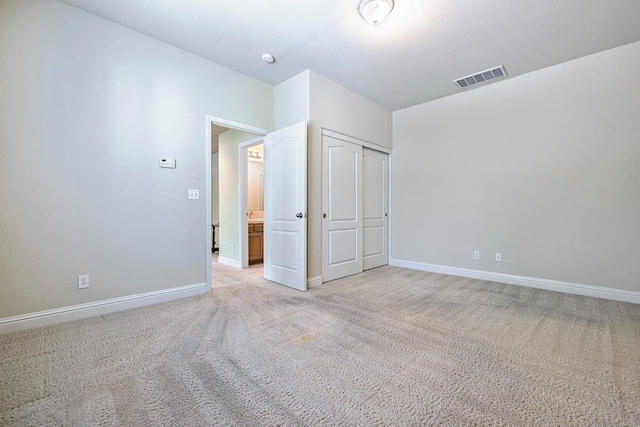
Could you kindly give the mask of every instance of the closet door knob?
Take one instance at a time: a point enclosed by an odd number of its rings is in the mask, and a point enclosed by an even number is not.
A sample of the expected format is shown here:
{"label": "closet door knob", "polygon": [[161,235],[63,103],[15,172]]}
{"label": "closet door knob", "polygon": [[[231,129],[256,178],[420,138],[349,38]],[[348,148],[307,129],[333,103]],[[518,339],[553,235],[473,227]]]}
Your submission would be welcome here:
{"label": "closet door knob", "polygon": [[303,216],[303,214],[301,213],[297,213],[296,216],[298,218],[302,218]]}

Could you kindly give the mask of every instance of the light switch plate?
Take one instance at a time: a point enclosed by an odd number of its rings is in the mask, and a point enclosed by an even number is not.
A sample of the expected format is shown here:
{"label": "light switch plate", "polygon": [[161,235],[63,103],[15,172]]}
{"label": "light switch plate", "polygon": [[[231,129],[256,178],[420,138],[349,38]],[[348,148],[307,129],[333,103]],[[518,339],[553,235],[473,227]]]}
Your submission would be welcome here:
{"label": "light switch plate", "polygon": [[188,192],[188,198],[192,200],[200,199],[199,198],[199,190],[197,189],[189,189]]}
{"label": "light switch plate", "polygon": [[176,168],[176,160],[174,159],[164,158],[160,158],[159,161],[159,166],[162,168],[172,168],[172,169]]}

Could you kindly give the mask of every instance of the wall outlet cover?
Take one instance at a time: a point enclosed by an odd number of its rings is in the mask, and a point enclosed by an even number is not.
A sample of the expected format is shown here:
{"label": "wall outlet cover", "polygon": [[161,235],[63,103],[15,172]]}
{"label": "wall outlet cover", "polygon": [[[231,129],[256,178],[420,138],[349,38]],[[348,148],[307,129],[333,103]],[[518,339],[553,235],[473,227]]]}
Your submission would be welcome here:
{"label": "wall outlet cover", "polygon": [[78,278],[78,288],[81,289],[85,289],[89,287],[89,275],[87,274],[83,275],[79,275]]}

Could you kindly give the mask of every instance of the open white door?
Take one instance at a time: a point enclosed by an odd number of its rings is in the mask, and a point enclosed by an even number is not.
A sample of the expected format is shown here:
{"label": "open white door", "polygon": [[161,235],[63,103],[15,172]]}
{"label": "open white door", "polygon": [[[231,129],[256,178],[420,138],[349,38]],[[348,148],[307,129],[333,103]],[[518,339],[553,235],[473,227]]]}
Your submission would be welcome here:
{"label": "open white door", "polygon": [[362,155],[363,147],[355,144],[324,135],[323,139],[322,178],[323,185],[322,192],[323,219],[322,238],[323,255],[322,274],[324,282],[363,272],[362,247]]}
{"label": "open white door", "polygon": [[307,216],[306,212],[307,202],[307,122],[301,122],[266,135],[264,142],[264,278],[303,291],[307,290],[306,272],[307,256]]}
{"label": "open white door", "polygon": [[363,269],[366,270],[388,264],[388,188],[389,184],[388,177],[388,154],[364,147],[363,152]]}

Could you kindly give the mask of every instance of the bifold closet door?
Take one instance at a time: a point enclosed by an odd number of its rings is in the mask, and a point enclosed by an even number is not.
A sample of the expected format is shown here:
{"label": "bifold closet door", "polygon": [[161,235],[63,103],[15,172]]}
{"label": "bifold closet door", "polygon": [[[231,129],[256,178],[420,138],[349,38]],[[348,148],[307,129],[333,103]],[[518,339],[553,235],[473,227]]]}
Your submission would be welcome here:
{"label": "bifold closet door", "polygon": [[363,270],[366,270],[388,264],[388,186],[388,154],[364,147],[363,152]]}
{"label": "bifold closet door", "polygon": [[322,273],[324,282],[359,273],[363,271],[362,249],[362,228],[363,224],[362,205],[362,157],[363,147],[358,145],[324,135],[323,139],[322,176],[322,203],[323,209],[322,228]]}

